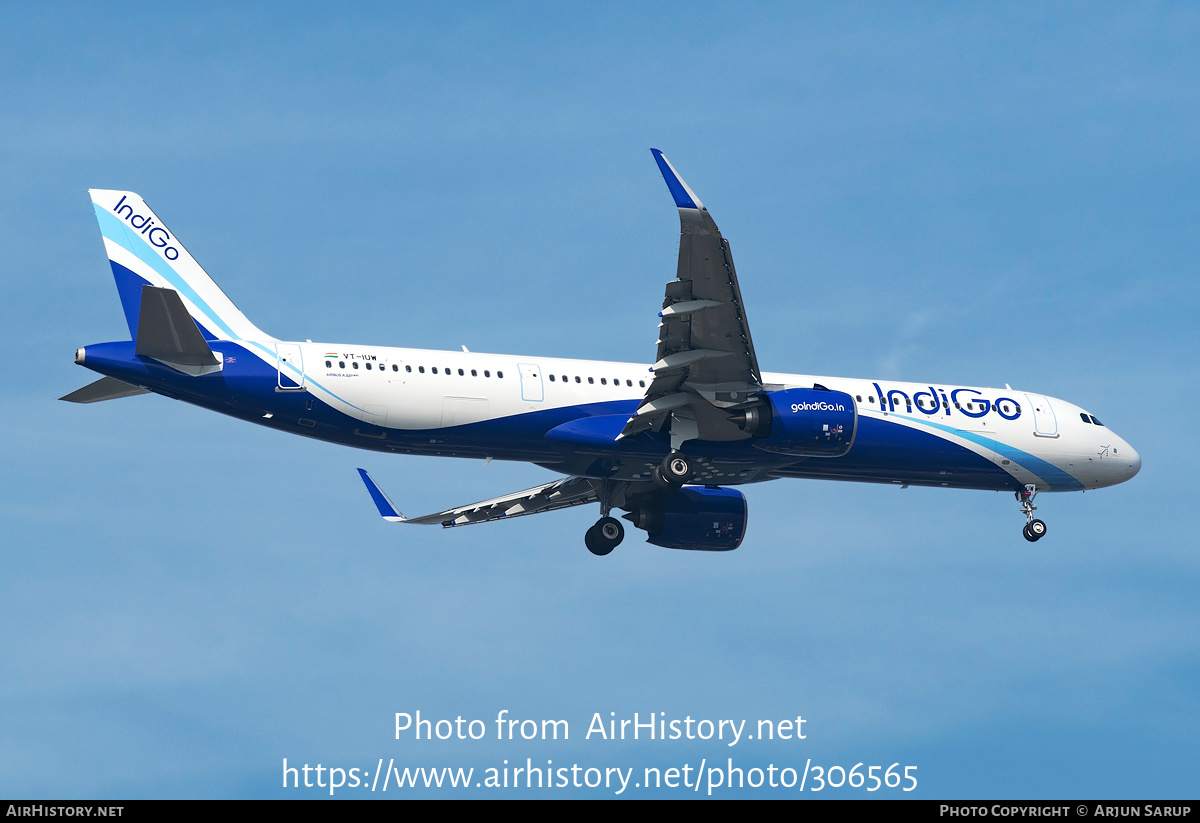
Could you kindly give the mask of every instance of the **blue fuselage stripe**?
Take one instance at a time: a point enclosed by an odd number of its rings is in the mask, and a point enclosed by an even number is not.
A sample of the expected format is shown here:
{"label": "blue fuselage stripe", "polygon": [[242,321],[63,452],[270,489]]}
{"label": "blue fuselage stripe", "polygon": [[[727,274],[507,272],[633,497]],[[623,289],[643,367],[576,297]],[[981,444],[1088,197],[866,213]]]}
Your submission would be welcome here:
{"label": "blue fuselage stripe", "polygon": [[921,425],[931,427],[968,440],[992,450],[1002,457],[1020,465],[1049,483],[1054,490],[1079,490],[1084,488],[1083,484],[1070,474],[1042,459],[1025,451],[979,433],[965,431],[928,420],[914,419]]}
{"label": "blue fuselage stripe", "polygon": [[[86,347],[88,368],[172,397],[281,430],[376,451],[447,456],[484,457],[535,462],[569,474],[647,479],[654,463],[671,448],[668,436],[650,433],[605,445],[603,434],[634,411],[639,401],[627,399],[547,408],[456,426],[406,431],[374,425],[339,411],[310,392],[276,392],[277,371],[249,348],[266,349],[260,343],[222,341],[214,344],[226,360],[223,371],[199,377],[186,376],[154,361],[134,356],[132,342],[102,344]],[[1022,484],[994,461],[963,444],[965,440],[1003,456],[1048,482],[1054,491],[1083,488],[1076,478],[1038,457],[987,436],[908,416],[897,422],[863,414],[851,452],[839,458],[803,458],[760,450],[749,440],[726,442],[691,441],[688,453],[723,469],[719,483],[734,484],[786,476],[920,484],[982,489],[1020,489]]]}

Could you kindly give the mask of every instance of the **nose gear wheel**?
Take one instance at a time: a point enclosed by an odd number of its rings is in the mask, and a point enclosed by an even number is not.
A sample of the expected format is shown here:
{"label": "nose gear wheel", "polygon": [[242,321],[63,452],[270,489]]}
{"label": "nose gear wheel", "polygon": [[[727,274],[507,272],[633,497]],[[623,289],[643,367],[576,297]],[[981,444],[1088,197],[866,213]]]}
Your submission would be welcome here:
{"label": "nose gear wheel", "polygon": [[1028,484],[1023,491],[1017,492],[1015,495],[1027,520],[1026,524],[1023,528],[1023,534],[1026,540],[1035,542],[1042,538],[1047,532],[1047,527],[1044,521],[1034,518],[1033,513],[1037,508],[1033,501],[1038,491],[1036,485]]}

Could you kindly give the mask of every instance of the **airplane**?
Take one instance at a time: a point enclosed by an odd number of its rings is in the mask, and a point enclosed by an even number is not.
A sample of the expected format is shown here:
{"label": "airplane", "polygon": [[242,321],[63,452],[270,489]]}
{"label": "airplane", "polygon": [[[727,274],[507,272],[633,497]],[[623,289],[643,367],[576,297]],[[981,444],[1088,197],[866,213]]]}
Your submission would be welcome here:
{"label": "airplane", "polygon": [[1098,489],[1127,481],[1141,470],[1139,454],[1088,411],[1059,399],[1027,391],[763,372],[759,366],[730,248],[708,211],[660,150],[651,150],[679,213],[681,231],[676,278],[666,284],[653,365],[524,356],[278,340],[260,330],[243,315],[140,196],[128,191],[89,190],[132,339],[79,347],[74,361],[103,377],[60,399],[84,404],[152,392],[279,430],[378,452],[531,462],[562,476],[533,488],[419,517],[405,517],[364,469],[358,473],[385,521],[455,527],[598,503],[601,517],[585,534],[585,545],[594,555],[607,555],[623,540],[625,528],[614,509],[658,547],[725,552],[741,545],[749,521],[746,497],[735,487],[782,478],[809,478],[1013,492],[1025,517],[1024,537],[1032,543],[1047,534],[1044,521],[1034,516],[1037,493]]}

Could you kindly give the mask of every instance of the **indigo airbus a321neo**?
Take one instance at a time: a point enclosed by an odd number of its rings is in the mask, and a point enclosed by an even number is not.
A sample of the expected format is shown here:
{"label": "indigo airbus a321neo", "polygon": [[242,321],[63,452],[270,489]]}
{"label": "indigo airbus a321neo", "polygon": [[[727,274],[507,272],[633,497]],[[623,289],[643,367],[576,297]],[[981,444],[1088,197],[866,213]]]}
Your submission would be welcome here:
{"label": "indigo airbus a321neo", "polygon": [[1034,514],[1037,493],[1094,489],[1127,481],[1141,469],[1138,453],[1088,411],[1058,399],[1025,391],[761,372],[729,245],[700,201],[659,150],[651,150],[681,216],[677,277],[666,284],[654,365],[328,343],[280,341],[259,330],[242,314],[137,194],[99,189],[90,193],[132,339],[80,347],[74,361],[104,376],[61,399],[85,403],[153,392],[284,431],[380,452],[527,461],[563,475],[538,487],[420,517],[404,518],[364,469],[358,472],[385,520],[454,527],[598,502],[601,517],[585,534],[585,544],[596,555],[609,554],[625,536],[614,508],[658,546],[689,550],[730,551],[741,544],[748,523],[747,499],[734,486],[791,477],[1013,491],[1024,515],[1026,540],[1037,541],[1047,528]]}

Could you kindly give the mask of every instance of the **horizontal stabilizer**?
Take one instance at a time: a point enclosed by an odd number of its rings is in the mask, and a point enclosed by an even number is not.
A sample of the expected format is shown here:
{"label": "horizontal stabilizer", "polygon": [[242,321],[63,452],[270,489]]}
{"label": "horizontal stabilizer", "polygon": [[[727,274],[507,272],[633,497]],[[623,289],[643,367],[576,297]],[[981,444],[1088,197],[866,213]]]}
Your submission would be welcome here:
{"label": "horizontal stabilizer", "polygon": [[151,358],[180,371],[196,376],[220,370],[222,362],[210,348],[175,290],[145,285],[142,289],[139,318],[135,349],[137,355]]}
{"label": "horizontal stabilizer", "polygon": [[115,378],[106,376],[58,399],[76,403],[91,403],[149,393],[148,389],[143,388],[129,384]]}

